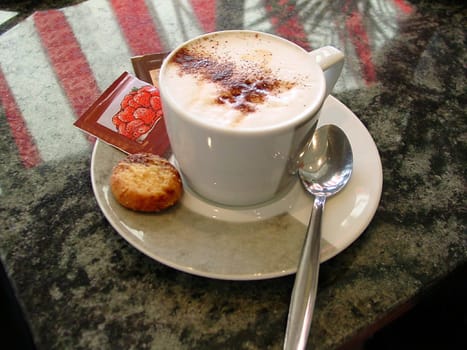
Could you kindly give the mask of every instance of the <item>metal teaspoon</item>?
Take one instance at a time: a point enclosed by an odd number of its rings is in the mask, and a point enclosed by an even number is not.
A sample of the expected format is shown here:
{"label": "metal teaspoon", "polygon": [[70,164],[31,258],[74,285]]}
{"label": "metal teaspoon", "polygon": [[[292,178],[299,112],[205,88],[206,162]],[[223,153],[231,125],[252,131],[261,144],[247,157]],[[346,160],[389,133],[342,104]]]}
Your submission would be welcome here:
{"label": "metal teaspoon", "polygon": [[312,138],[307,144],[299,157],[299,177],[306,191],[314,196],[313,210],[311,216],[297,271],[291,298],[284,346],[284,350],[291,350],[304,349],[307,343],[316,297],[318,280],[321,232],[321,221],[326,199],[340,191],[348,182],[351,176],[353,165],[353,156],[350,143],[344,132],[335,125],[325,125],[316,130]]}

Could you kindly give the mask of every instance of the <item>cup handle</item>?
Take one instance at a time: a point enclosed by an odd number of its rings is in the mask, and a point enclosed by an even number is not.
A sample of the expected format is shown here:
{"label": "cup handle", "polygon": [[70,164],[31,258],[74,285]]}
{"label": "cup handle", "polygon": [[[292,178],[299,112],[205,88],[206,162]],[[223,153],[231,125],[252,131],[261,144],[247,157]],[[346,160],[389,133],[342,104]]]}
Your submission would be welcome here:
{"label": "cup handle", "polygon": [[334,47],[330,46],[326,46],[321,48],[314,50],[309,53],[315,60],[316,62],[321,68],[323,70],[326,82],[326,97],[329,95],[341,73],[343,67],[344,61],[345,56],[343,52]]}

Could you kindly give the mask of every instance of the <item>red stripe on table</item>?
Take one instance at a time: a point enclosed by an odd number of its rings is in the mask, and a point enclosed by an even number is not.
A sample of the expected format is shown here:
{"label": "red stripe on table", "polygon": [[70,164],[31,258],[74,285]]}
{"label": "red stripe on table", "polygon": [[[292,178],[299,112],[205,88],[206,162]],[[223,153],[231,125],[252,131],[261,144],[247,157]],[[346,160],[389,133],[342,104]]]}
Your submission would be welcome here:
{"label": "red stripe on table", "polygon": [[35,13],[33,17],[36,28],[44,48],[61,85],[73,108],[75,113],[78,117],[82,115],[100,94],[100,91],[94,77],[88,62],[82,51],[78,42],[64,14],[58,10],[49,10]]}
{"label": "red stripe on table", "polygon": [[372,55],[367,32],[363,23],[363,17],[361,13],[356,10],[351,12],[346,21],[346,28],[352,43],[355,48],[360,64],[362,70],[363,78],[368,85],[376,81],[376,71],[372,59]]}
{"label": "red stripe on table", "polygon": [[12,135],[18,150],[19,155],[23,164],[27,168],[31,168],[39,165],[42,161],[39,151],[33,140],[33,139],[28,130],[25,122],[11,90],[9,87],[2,70],[0,68],[0,99],[6,118],[11,130]]}
{"label": "red stripe on table", "polygon": [[144,0],[135,0],[131,1],[121,0],[112,0],[111,2],[113,9],[128,45],[130,48],[133,55],[141,55],[162,52],[164,48],[159,38],[156,26]]}
{"label": "red stripe on table", "polygon": [[267,0],[265,3],[265,8],[276,33],[281,36],[297,44],[307,50],[311,50],[311,46],[308,40],[307,35],[297,13],[294,1],[286,0]]}
{"label": "red stripe on table", "polygon": [[190,0],[194,12],[202,26],[204,32],[210,32],[215,31],[216,27],[216,0]]}
{"label": "red stripe on table", "polygon": [[406,14],[410,14],[414,11],[414,7],[408,3],[404,0],[393,0],[395,4],[402,12]]}

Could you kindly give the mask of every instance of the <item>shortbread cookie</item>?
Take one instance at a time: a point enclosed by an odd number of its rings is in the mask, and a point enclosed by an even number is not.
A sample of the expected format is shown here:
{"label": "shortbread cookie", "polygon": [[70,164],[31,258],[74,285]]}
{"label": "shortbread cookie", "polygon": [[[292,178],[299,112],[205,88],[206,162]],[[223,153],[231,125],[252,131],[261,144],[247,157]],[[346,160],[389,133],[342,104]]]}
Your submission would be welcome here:
{"label": "shortbread cookie", "polygon": [[178,171],[169,161],[156,155],[148,153],[136,153],[128,156],[119,162],[113,169],[110,182],[111,190],[114,196],[119,203],[125,207],[136,211],[151,212],[156,212],[167,208],[175,204],[181,197],[183,190],[182,182]]}

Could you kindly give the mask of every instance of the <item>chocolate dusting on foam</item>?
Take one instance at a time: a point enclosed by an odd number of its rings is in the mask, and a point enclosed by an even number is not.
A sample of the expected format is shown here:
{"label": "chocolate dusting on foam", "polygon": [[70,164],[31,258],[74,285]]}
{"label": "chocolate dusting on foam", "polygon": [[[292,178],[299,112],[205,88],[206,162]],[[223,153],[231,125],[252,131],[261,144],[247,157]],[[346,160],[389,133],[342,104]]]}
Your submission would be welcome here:
{"label": "chocolate dusting on foam", "polygon": [[176,53],[172,60],[180,67],[180,74],[190,74],[194,76],[199,80],[211,81],[220,87],[219,94],[213,103],[227,104],[240,111],[244,114],[251,113],[257,109],[257,105],[264,103],[268,95],[279,93],[284,90],[292,88],[295,84],[292,82],[281,80],[274,77],[271,71],[266,68],[252,62],[246,61],[238,67],[232,60],[226,59],[221,62],[214,59],[201,49],[192,48],[183,48]]}

